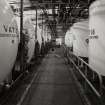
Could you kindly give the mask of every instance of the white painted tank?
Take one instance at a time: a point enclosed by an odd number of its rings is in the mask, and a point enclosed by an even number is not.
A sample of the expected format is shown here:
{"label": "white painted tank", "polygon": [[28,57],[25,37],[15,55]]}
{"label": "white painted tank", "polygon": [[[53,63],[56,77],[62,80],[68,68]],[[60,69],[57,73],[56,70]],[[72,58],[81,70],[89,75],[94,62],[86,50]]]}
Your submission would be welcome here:
{"label": "white painted tank", "polygon": [[81,22],[73,23],[75,24],[71,27],[70,32],[71,34],[72,32],[73,38],[73,53],[77,56],[84,57],[88,57],[88,41],[87,41],[89,33],[89,28],[88,21],[79,21]]}
{"label": "white painted tank", "polygon": [[43,24],[43,28],[42,33],[43,31],[42,36],[44,41],[44,45],[47,41],[47,33],[48,35],[47,31],[47,27],[44,25]]}
{"label": "white painted tank", "polygon": [[48,35],[47,28],[46,28],[44,37],[44,41],[47,42]]}
{"label": "white painted tank", "polygon": [[48,32],[47,37],[47,41],[50,42],[51,40],[51,34],[52,33]]}
{"label": "white painted tank", "polygon": [[6,1],[7,0],[0,0],[0,84],[9,76],[13,67],[14,63],[16,59],[18,49],[18,45],[19,41],[18,43],[19,34],[17,24],[12,11],[9,5]]}
{"label": "white painted tank", "polygon": [[93,69],[94,70],[100,74],[105,76],[105,0],[98,0],[96,1],[92,4],[91,5],[89,9],[89,25],[90,29],[89,44],[89,63]]}
{"label": "white painted tank", "polygon": [[73,37],[72,32],[71,34],[69,29],[66,33],[65,38],[65,43],[67,47],[73,47]]}
{"label": "white painted tank", "polygon": [[38,24],[37,26],[37,40],[40,46],[40,50],[41,49],[42,41],[42,31],[40,27],[39,26]]}
{"label": "white painted tank", "polygon": [[23,29],[26,30],[26,34],[27,34],[29,38],[28,45],[27,44],[28,48],[28,58],[27,63],[29,63],[32,58],[34,54],[35,44],[35,29],[33,24],[32,23],[30,18],[25,18],[24,16],[23,20],[24,18]]}
{"label": "white painted tank", "polygon": [[19,35],[19,43],[20,41],[20,17],[19,16],[15,16],[15,19],[17,23]]}

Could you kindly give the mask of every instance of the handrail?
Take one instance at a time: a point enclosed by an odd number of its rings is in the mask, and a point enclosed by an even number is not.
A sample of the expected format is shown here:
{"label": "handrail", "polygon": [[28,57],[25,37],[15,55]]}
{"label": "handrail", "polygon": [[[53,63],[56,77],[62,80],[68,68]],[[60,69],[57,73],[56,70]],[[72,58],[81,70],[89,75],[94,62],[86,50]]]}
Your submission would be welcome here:
{"label": "handrail", "polygon": [[[87,83],[92,90],[96,95],[98,98],[102,98],[101,97],[103,93],[103,89],[105,88],[103,85],[102,78],[103,77],[99,74],[94,70],[93,70],[91,66],[82,59],[79,57],[73,54],[74,53],[70,51],[70,49],[65,46],[63,46],[65,50],[67,59],[69,60],[72,65],[73,63],[73,67],[75,67],[79,72],[82,77],[83,79],[84,77],[85,83]],[[89,69],[92,74],[92,75],[96,75],[98,77],[99,83],[99,90],[95,89],[97,88],[92,84],[93,80],[92,82],[89,80],[87,72],[89,70],[86,68],[90,68]],[[84,68],[85,72],[85,73],[81,70],[80,65],[79,63],[81,63]],[[77,64],[76,65],[74,58],[76,58],[77,62],[80,62]]]}
{"label": "handrail", "polygon": [[[92,66],[87,63],[81,58],[80,57],[73,54],[74,53],[69,51],[72,55],[76,57],[87,66],[91,69],[92,69]],[[96,74],[97,72],[93,70]]]}
{"label": "handrail", "polygon": [[100,93],[99,93],[91,83],[86,77],[80,70],[73,61],[72,62],[75,66],[78,71],[79,71],[82,76],[86,81],[95,93],[98,97],[101,97]]}
{"label": "handrail", "polygon": [[97,75],[99,79],[100,85],[99,83],[100,87],[100,92],[102,92],[102,88],[104,87],[102,84],[102,79],[101,75],[91,68],[93,67],[84,61],[84,60],[77,56],[73,54],[74,53],[69,51],[69,53],[70,53],[74,56],[84,64],[85,64],[85,67],[86,65],[89,69],[90,67],[90,69],[93,73],[97,74]]}

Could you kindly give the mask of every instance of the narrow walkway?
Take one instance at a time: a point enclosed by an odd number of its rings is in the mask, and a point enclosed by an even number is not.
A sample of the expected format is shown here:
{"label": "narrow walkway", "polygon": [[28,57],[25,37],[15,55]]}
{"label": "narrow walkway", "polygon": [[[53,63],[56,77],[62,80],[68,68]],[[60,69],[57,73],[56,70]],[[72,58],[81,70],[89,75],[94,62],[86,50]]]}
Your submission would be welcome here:
{"label": "narrow walkway", "polygon": [[83,105],[83,103],[77,89],[76,88],[75,84],[70,72],[69,72],[68,68],[69,66],[65,64],[65,61],[63,55],[63,49],[61,48],[56,48],[55,50],[50,52],[44,59],[42,62],[41,66],[38,68],[38,72],[39,72],[37,77],[34,81],[31,87],[31,88],[28,93],[22,104],[23,105]]}

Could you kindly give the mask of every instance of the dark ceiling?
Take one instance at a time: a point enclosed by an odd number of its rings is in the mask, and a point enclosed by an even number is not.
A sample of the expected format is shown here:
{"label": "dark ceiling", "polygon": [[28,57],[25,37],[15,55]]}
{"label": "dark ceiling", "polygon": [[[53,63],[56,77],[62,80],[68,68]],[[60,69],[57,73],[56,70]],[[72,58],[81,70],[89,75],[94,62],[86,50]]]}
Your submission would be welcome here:
{"label": "dark ceiling", "polygon": [[[41,8],[45,10],[50,9],[52,9],[53,12],[52,13],[53,16],[59,16],[59,20],[61,23],[61,19],[63,21],[69,21],[70,17],[73,17],[73,19],[84,18],[88,18],[88,14],[89,0],[30,0],[31,6],[25,7],[24,10],[28,10],[32,9],[30,10],[34,9],[33,10],[37,8]],[[58,7],[58,11],[57,9],[58,13],[56,15],[55,10],[56,7]],[[51,14],[46,14],[49,15],[51,16]],[[92,1],[94,0],[90,0]],[[45,15],[45,12],[44,13]]]}
{"label": "dark ceiling", "polygon": [[[26,11],[35,10],[35,11],[39,9],[41,9],[43,11],[38,18],[42,19],[42,16],[45,20],[45,24],[49,26],[51,30],[53,30],[54,35],[56,36],[57,34],[57,27],[62,26],[62,27],[61,31],[62,29],[65,33],[69,27],[73,25],[72,24],[81,20],[82,19],[88,19],[89,13],[89,7],[91,3],[95,1],[96,0],[28,0],[30,2],[26,2],[28,1],[26,0],[23,0],[24,4],[23,2],[23,10]],[[20,4],[20,2],[15,2],[12,4]],[[49,13],[46,11],[51,10],[52,12],[53,13]]]}
{"label": "dark ceiling", "polygon": [[[94,1],[96,0],[29,0],[30,4],[31,5],[25,6],[24,7],[24,11],[35,10],[42,9],[43,13],[39,15],[42,16],[46,19],[46,24],[50,24],[50,27],[52,27],[54,32],[55,33],[56,33],[57,25],[62,25],[63,29],[63,30],[67,31],[68,28],[74,23],[82,19],[88,19],[89,11],[89,5]],[[50,9],[52,12],[53,13],[49,13],[46,11]],[[52,18],[53,18],[53,20],[49,19]],[[23,0],[25,1],[27,0]]]}
{"label": "dark ceiling", "polygon": [[[49,22],[53,28],[55,33],[56,33],[56,28],[55,28],[57,23],[62,25],[63,26],[63,30],[65,30],[66,31],[70,25],[71,25],[75,22],[79,21],[81,19],[87,19],[88,17],[88,10],[90,2],[94,1],[92,0],[30,0],[31,5],[30,7],[26,7],[25,10],[36,9],[34,8],[39,8],[43,9],[43,13],[47,19],[52,16],[53,17],[53,21],[51,20],[49,20]],[[49,14],[45,11],[49,9],[52,9],[52,14]],[[56,7],[58,7],[57,14],[55,12]]]}

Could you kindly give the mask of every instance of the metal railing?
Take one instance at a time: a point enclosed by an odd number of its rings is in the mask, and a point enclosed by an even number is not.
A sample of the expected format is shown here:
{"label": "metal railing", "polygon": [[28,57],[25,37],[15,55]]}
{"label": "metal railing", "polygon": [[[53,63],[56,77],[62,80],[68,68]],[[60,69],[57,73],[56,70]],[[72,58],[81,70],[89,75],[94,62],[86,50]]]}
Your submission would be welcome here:
{"label": "metal railing", "polygon": [[72,67],[76,75],[77,79],[80,83],[86,92],[87,90],[88,92],[88,88],[92,89],[91,90],[98,99],[102,101],[103,97],[105,94],[105,86],[103,85],[103,81],[102,76],[92,69],[92,67],[81,58],[75,55],[74,55],[72,51],[70,51],[70,49],[65,46],[64,47],[65,51],[65,55],[67,58],[68,62]]}

